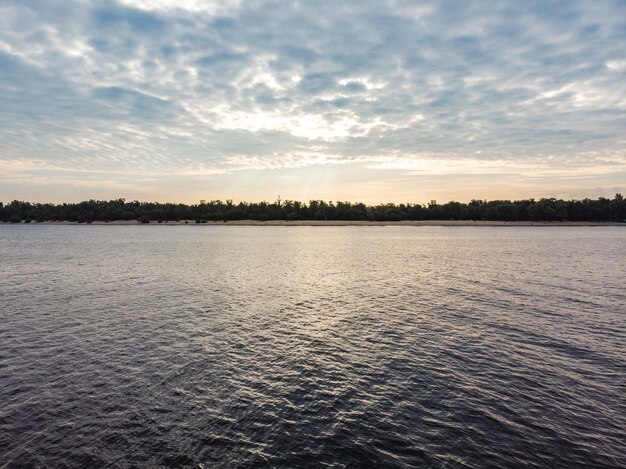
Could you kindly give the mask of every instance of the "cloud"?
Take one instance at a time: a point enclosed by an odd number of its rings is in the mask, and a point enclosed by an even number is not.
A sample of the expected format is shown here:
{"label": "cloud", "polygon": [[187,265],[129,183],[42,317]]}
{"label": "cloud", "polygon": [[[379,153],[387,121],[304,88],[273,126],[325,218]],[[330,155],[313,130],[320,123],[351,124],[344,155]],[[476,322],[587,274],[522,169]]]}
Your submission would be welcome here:
{"label": "cloud", "polygon": [[362,164],[378,171],[426,171],[439,176],[456,167],[473,174],[497,174],[506,166],[522,177],[539,174],[550,176],[623,171],[626,160],[626,4],[618,1],[482,2],[435,1],[413,2],[237,2],[105,0],[93,2],[10,2],[0,7],[0,162],[20,162],[25,175],[33,161],[69,171],[123,171],[129,174],[223,174],[265,168],[280,169]]}

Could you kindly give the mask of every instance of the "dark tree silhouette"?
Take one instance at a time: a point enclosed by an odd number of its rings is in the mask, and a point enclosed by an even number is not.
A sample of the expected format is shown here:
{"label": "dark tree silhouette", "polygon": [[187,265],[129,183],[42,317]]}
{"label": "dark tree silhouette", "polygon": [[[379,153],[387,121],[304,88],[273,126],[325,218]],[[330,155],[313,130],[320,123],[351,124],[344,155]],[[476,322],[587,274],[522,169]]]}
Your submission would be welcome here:
{"label": "dark tree silhouette", "polygon": [[468,203],[452,202],[442,204],[432,201],[427,205],[415,204],[390,204],[368,205],[343,201],[331,202],[312,200],[307,203],[289,200],[252,203],[215,200],[192,205],[133,201],[128,203],[124,198],[107,201],[92,200],[75,203],[54,204],[13,201],[7,204],[0,204],[0,221],[18,223],[28,220],[43,221],[70,221],[84,223],[99,221],[138,220],[142,222],[193,220],[200,224],[209,221],[246,220],[344,220],[381,221],[420,220],[483,220],[506,221],[547,221],[551,222],[572,221],[602,222],[606,221],[626,222],[626,202],[621,194],[616,194],[613,199],[601,198],[597,199],[567,200],[550,198],[517,200],[496,200],[492,201],[474,200]]}

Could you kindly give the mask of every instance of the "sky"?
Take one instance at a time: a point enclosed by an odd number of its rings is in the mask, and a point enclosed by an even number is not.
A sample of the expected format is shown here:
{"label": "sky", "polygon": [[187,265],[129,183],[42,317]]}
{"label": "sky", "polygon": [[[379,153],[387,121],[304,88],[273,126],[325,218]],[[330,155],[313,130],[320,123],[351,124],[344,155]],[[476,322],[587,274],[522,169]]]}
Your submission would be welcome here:
{"label": "sky", "polygon": [[431,200],[514,199],[533,197],[592,198],[626,192],[626,2],[597,0],[531,1],[306,1],[288,2],[184,0],[54,1],[0,0],[0,201],[71,202],[95,198],[196,203],[199,199],[270,200],[274,199],[425,203]]}

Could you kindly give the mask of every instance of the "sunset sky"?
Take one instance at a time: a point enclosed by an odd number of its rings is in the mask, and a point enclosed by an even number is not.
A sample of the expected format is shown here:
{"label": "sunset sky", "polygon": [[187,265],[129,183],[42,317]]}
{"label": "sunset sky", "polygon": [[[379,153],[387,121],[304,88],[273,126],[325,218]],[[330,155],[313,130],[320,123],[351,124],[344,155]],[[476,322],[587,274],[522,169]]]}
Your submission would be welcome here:
{"label": "sunset sky", "polygon": [[0,201],[21,200],[55,202],[117,198],[186,202],[231,198],[236,200],[315,199],[378,202],[409,202],[538,197],[584,198],[626,193],[626,1],[567,1],[289,2],[163,0],[65,1],[0,1]]}

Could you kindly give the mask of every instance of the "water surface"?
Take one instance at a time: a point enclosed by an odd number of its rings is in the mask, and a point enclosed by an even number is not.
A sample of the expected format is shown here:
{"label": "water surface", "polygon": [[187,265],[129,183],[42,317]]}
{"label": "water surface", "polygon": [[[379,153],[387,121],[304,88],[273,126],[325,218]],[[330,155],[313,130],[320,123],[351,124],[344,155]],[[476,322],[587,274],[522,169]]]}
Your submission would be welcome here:
{"label": "water surface", "polygon": [[624,467],[626,415],[626,229],[619,227],[268,227],[237,226],[4,226],[0,227],[0,466],[63,466],[318,467],[443,467]]}

